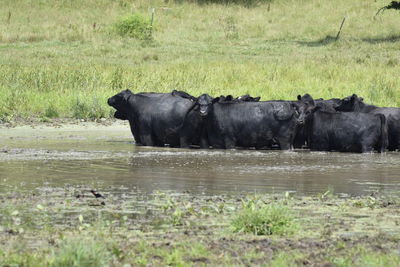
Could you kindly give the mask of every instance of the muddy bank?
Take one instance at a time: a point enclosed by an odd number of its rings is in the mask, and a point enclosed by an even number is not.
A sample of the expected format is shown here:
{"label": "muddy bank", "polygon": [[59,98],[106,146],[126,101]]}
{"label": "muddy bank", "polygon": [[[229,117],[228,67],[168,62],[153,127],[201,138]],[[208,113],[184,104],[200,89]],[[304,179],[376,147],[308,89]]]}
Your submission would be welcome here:
{"label": "muddy bank", "polygon": [[[23,126],[0,128],[0,266],[27,266],[82,265],[82,260],[96,266],[138,266],[237,265],[244,266],[265,264],[276,266],[396,266],[400,260],[400,203],[398,174],[400,162],[399,153],[374,154],[314,153],[307,151],[282,152],[278,151],[178,149],[163,147],[147,147],[135,146],[128,125],[123,122],[114,122],[109,125],[95,123]],[[252,230],[267,229],[282,222],[285,230],[256,236]],[[267,216],[256,212],[267,210],[274,206],[278,214],[290,213],[289,217]],[[234,221],[242,215],[245,219],[240,222],[255,221],[251,231],[246,230],[249,225],[238,227]],[[257,223],[271,217],[276,219],[260,225]]]}
{"label": "muddy bank", "polygon": [[[396,266],[400,259],[400,239],[399,216],[400,201],[398,196],[382,196],[378,194],[364,197],[342,198],[326,192],[311,197],[302,197],[291,194],[194,196],[188,193],[178,193],[163,191],[156,191],[150,194],[113,187],[99,193],[103,196],[97,198],[90,192],[91,186],[70,187],[59,188],[43,187],[31,192],[1,194],[0,221],[0,265],[25,262],[32,266],[45,266],[58,261],[60,257],[68,257],[78,261],[74,256],[84,252],[87,261],[100,262],[117,266],[175,265],[238,265],[242,266],[268,264],[283,266],[366,266]],[[250,204],[262,208],[271,204],[291,210],[295,227],[287,234],[256,235],[233,230],[232,221]]]}

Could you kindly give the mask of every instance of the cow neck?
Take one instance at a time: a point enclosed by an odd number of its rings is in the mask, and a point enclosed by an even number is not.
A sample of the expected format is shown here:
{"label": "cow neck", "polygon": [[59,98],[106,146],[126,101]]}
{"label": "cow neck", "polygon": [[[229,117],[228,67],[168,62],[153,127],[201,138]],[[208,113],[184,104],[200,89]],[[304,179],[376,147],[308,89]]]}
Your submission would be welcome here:
{"label": "cow neck", "polygon": [[314,116],[320,112],[322,111],[318,110],[314,112],[307,118],[306,119],[304,125],[304,130],[306,134],[306,136],[309,141],[311,140],[313,128]]}
{"label": "cow neck", "polygon": [[190,113],[198,104],[197,102],[192,102],[192,105],[187,112],[186,115]]}

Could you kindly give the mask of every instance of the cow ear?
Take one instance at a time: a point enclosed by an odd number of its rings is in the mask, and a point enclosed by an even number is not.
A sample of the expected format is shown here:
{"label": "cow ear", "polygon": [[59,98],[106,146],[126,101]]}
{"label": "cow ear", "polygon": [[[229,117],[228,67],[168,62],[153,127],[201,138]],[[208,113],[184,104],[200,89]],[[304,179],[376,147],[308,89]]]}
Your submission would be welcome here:
{"label": "cow ear", "polygon": [[355,95],[354,93],[351,97],[351,99],[356,99],[357,97],[356,93]]}
{"label": "cow ear", "polygon": [[298,99],[300,102],[301,98],[301,95],[298,95],[297,97],[297,101]]}
{"label": "cow ear", "polygon": [[261,97],[255,97],[254,100],[256,102],[258,102],[259,101]]}
{"label": "cow ear", "polygon": [[131,91],[127,90],[123,93],[123,99],[124,101],[128,101],[128,100],[133,94],[132,95]]}

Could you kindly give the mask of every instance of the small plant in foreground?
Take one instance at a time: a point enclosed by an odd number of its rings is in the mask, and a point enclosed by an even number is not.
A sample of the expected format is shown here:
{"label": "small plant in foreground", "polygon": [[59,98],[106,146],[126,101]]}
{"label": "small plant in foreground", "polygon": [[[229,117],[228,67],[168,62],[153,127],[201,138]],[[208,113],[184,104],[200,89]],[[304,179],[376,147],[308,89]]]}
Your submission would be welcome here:
{"label": "small plant in foreground", "polygon": [[52,104],[50,104],[49,108],[48,106],[44,113],[44,116],[48,118],[55,118],[59,117],[59,114],[56,107]]}
{"label": "small plant in foreground", "polygon": [[80,238],[76,239],[67,240],[63,243],[60,249],[51,262],[51,266],[105,266],[109,265],[112,259],[111,253],[108,251],[102,242],[90,239]]}
{"label": "small plant in foreground", "polygon": [[141,40],[146,40],[151,39],[151,29],[152,25],[151,25],[150,21],[140,14],[137,13],[132,15],[122,17],[116,22],[114,26],[117,34],[123,37],[129,37]]}
{"label": "small plant in foreground", "polygon": [[245,204],[244,208],[240,212],[232,221],[232,225],[234,232],[239,232],[252,233],[256,235],[283,235],[293,233],[296,227],[292,213],[292,212],[289,208],[283,205],[275,203],[258,205],[254,204],[250,205]]}

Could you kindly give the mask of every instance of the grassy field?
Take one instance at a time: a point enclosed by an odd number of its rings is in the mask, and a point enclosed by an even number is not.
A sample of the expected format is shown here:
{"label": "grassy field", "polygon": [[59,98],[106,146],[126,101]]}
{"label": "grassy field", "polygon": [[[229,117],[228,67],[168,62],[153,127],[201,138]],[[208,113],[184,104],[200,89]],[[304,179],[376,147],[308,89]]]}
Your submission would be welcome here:
{"label": "grassy field", "polygon": [[[317,98],[343,97],[357,92],[369,103],[387,106],[400,106],[400,82],[398,78],[400,39],[400,14],[395,11],[387,11],[374,18],[376,11],[390,1],[365,1],[277,0],[251,7],[240,5],[197,4],[193,1],[180,1],[140,0],[136,1],[120,0],[61,0],[3,0],[0,15],[0,120],[5,121],[21,118],[37,117],[41,118],[61,117],[92,118],[109,117],[112,112],[105,99],[128,87],[134,91],[154,91],[167,92],[174,89],[183,90],[195,95],[207,92],[212,95],[229,94],[239,95],[247,93],[267,99],[294,99],[298,94],[309,93]],[[144,40],[120,36],[115,25],[126,15],[139,14],[150,21],[151,8],[155,8],[152,37]],[[346,20],[339,40],[335,42],[335,37],[344,16]]]}
{"label": "grassy field", "polygon": [[27,192],[9,193],[0,194],[0,266],[160,266],[259,266],[398,266],[400,259],[398,251],[400,238],[398,209],[400,205],[398,196],[373,196],[340,198],[327,192],[311,197],[301,197],[288,194],[281,195],[199,196],[158,191],[148,195],[125,191],[120,194],[116,193],[117,188],[109,188],[102,192],[106,199],[96,200],[85,186],[79,187],[67,186],[63,188],[45,188]]}

